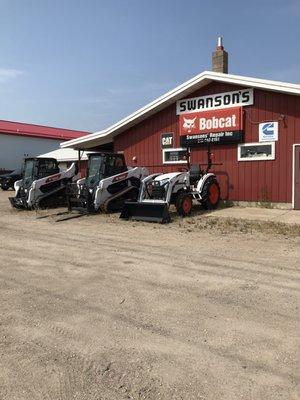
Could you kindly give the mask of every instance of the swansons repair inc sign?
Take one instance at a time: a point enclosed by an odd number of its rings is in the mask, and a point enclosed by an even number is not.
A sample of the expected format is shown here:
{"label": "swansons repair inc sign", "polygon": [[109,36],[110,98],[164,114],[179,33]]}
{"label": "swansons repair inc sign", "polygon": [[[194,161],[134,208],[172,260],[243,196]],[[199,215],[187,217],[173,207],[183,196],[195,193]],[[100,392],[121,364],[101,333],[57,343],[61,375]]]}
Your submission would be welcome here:
{"label": "swansons repair inc sign", "polygon": [[204,112],[181,114],[179,117],[179,129],[181,146],[185,147],[194,146],[209,142],[221,144],[239,142],[243,141],[243,120],[242,107],[233,107],[219,110],[212,110]]}
{"label": "swansons repair inc sign", "polygon": [[202,111],[221,109],[240,106],[245,106],[252,105],[254,101],[253,89],[249,89],[239,90],[211,95],[180,100],[176,102],[176,111],[177,115]]}
{"label": "swansons repair inc sign", "polygon": [[187,135],[203,133],[207,133],[225,131],[229,131],[242,130],[243,128],[242,107],[234,107],[229,109],[215,110],[203,112],[183,114],[179,115],[179,131],[180,135]]}

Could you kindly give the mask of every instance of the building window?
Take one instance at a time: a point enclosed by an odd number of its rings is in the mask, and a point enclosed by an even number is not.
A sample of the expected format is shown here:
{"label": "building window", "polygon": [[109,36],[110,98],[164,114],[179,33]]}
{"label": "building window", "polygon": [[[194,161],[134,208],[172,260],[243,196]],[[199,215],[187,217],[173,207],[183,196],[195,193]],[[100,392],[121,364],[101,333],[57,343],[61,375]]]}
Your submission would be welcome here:
{"label": "building window", "polygon": [[162,150],[163,154],[163,164],[183,164],[187,163],[187,149],[181,148],[172,148],[170,149],[164,149]]}
{"label": "building window", "polygon": [[275,142],[265,143],[266,142],[262,143],[249,143],[239,144],[238,147],[238,161],[249,161],[270,160],[274,160],[275,158]]}

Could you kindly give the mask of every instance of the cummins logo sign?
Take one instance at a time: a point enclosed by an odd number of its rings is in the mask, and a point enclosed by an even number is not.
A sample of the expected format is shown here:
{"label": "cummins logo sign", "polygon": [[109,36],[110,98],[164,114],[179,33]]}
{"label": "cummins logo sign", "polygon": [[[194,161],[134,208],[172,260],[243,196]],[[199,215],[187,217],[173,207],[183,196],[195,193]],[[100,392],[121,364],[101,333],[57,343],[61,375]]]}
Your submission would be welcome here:
{"label": "cummins logo sign", "polygon": [[187,99],[177,101],[176,105],[176,109],[177,115],[192,113],[203,111],[220,109],[233,107],[242,106],[252,105],[254,101],[253,98],[253,89],[246,89],[229,92],[221,93],[213,95],[198,97]]}

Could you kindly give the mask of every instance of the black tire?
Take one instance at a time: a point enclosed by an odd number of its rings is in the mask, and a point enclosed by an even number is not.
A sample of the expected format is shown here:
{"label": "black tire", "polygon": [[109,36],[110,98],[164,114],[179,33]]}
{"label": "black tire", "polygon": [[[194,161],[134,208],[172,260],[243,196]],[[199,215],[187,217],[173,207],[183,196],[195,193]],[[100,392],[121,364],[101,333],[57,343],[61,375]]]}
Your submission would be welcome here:
{"label": "black tire", "polygon": [[180,193],[177,198],[176,202],[176,206],[177,212],[180,216],[185,217],[189,215],[190,215],[192,207],[192,197],[190,194],[184,193]]}
{"label": "black tire", "polygon": [[216,209],[218,206],[220,199],[220,187],[218,182],[216,178],[212,177],[205,182],[201,192],[201,196],[202,198],[201,203],[204,209],[209,210]]}
{"label": "black tire", "polygon": [[2,183],[1,187],[3,191],[7,191],[9,189],[9,185],[3,184]]}

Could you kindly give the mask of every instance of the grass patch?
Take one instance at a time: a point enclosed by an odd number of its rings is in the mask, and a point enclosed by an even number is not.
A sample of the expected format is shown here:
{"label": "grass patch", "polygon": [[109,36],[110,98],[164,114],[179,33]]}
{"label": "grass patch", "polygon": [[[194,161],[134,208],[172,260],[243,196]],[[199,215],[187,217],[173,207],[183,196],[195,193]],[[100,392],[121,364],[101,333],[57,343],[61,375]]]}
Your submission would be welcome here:
{"label": "grass patch", "polygon": [[300,228],[299,224],[288,224],[280,222],[266,221],[257,221],[233,218],[224,218],[212,217],[208,216],[205,218],[200,218],[196,220],[192,218],[190,222],[185,221],[185,224],[190,225],[192,224],[195,227],[199,229],[211,229],[216,230],[222,233],[240,232],[241,233],[252,233],[257,232],[271,234],[275,234],[291,236],[300,236]]}

